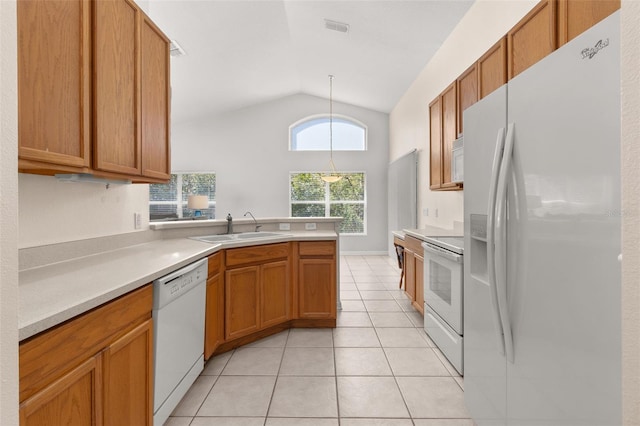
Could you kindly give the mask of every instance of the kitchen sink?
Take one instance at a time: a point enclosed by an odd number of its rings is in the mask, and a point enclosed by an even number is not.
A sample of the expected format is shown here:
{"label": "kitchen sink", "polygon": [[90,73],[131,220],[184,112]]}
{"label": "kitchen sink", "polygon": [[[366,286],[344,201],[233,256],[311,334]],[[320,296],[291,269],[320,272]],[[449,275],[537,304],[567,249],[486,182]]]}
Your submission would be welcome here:
{"label": "kitchen sink", "polygon": [[289,236],[289,234],[285,234],[273,232],[261,232],[248,232],[233,234],[220,234],[204,236],[192,237],[190,238],[192,239],[204,242],[213,243],[230,241],[237,240],[248,240],[268,238],[275,237],[284,237]]}

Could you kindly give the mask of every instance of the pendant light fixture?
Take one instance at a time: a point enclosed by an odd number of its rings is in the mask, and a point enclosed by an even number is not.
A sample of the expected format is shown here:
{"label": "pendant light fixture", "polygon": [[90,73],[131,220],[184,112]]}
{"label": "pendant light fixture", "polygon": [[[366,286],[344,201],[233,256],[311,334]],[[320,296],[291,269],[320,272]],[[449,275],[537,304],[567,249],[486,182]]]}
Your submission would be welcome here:
{"label": "pendant light fixture", "polygon": [[329,107],[329,131],[330,153],[330,162],[329,160],[330,171],[321,175],[322,180],[329,183],[333,183],[339,181],[342,177],[336,170],[335,165],[333,161],[333,101],[332,96],[333,82],[334,76],[329,74],[330,91],[329,96],[330,109]]}

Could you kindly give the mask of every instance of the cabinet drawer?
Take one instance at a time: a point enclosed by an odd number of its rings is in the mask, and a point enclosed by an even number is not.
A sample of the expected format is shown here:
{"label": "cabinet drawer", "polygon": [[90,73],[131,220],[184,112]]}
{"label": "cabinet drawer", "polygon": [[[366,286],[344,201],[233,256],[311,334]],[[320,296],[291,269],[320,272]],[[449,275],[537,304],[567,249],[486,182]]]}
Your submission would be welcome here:
{"label": "cabinet drawer", "polygon": [[20,344],[19,351],[20,402],[29,397],[45,383],[49,383],[64,374],[68,368],[75,366],[78,360],[93,355],[110,344],[115,338],[151,317],[153,294],[152,285],[147,285],[117,299],[34,337]]}
{"label": "cabinet drawer", "polygon": [[335,241],[316,241],[312,242],[299,242],[299,256],[334,256],[336,249],[336,245]]}
{"label": "cabinet drawer", "polygon": [[226,250],[226,266],[236,266],[248,264],[261,263],[270,260],[285,258],[287,258],[289,254],[289,243],[277,243],[279,244],[274,244],[232,249]]}
{"label": "cabinet drawer", "polygon": [[422,241],[416,238],[410,236],[406,236],[405,239],[405,248],[421,255],[423,253],[422,242]]}
{"label": "cabinet drawer", "polygon": [[212,277],[216,275],[220,272],[222,268],[222,264],[223,252],[218,252],[208,257],[208,278]]}

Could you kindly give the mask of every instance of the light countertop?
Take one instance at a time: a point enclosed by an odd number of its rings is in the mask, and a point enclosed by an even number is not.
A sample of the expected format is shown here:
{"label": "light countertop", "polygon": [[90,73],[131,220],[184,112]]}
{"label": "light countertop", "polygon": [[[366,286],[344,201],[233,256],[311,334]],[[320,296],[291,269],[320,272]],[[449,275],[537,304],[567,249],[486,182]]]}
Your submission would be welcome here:
{"label": "light countertop", "polygon": [[402,229],[405,234],[422,240],[426,237],[463,237],[463,231],[454,229],[448,229],[431,226],[426,226],[419,229]]}
{"label": "light countertop", "polygon": [[21,271],[19,275],[19,339],[23,340],[127,293],[173,271],[222,249],[291,241],[337,240],[338,235],[335,231],[295,232],[288,231],[274,237],[257,240],[236,240],[220,243],[208,243],[186,238],[160,239],[150,242]]}

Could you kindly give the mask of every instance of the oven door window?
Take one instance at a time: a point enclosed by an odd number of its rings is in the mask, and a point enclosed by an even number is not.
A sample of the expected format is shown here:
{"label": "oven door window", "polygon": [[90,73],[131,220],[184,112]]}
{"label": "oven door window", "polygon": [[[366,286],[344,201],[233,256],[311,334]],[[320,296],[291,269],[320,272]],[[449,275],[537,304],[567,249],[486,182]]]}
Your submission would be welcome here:
{"label": "oven door window", "polygon": [[463,297],[462,293],[463,285],[463,263],[461,257],[458,262],[451,259],[425,250],[424,255],[424,295],[425,303],[429,305],[446,323],[458,333],[462,334],[462,310]]}
{"label": "oven door window", "polygon": [[432,260],[429,260],[429,275],[427,279],[428,286],[432,293],[448,305],[451,305],[452,293],[452,286],[451,279],[452,277],[451,270],[444,266]]}

